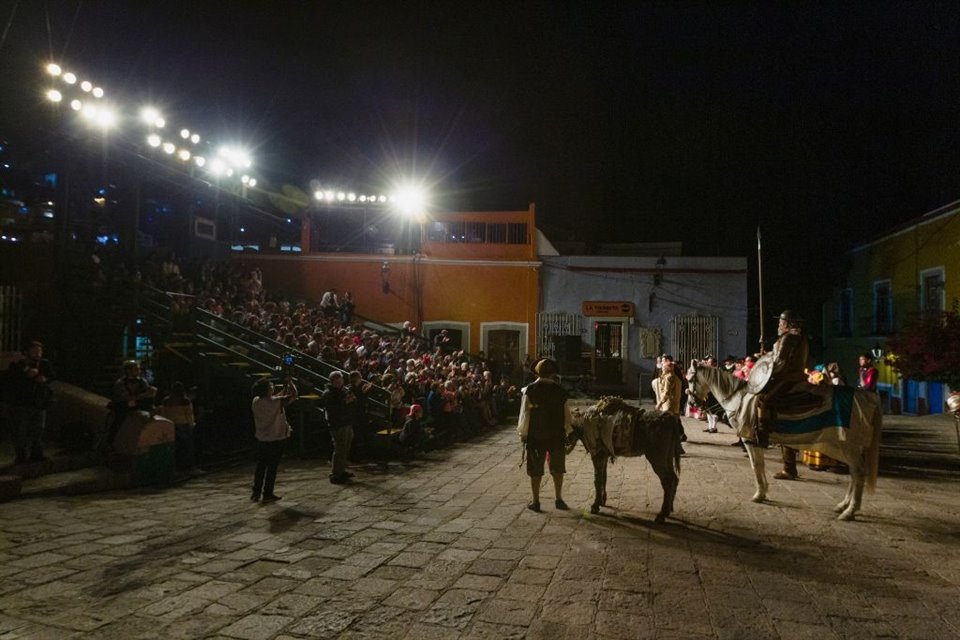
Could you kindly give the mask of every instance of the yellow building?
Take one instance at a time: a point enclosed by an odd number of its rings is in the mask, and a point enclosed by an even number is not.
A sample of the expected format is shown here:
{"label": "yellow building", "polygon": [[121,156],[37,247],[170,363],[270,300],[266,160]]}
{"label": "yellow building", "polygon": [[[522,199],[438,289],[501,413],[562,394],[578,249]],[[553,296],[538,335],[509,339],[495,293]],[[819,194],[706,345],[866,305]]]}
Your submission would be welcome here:
{"label": "yellow building", "polygon": [[943,412],[945,396],[943,384],[898,379],[897,373],[881,361],[886,351],[886,339],[910,317],[928,311],[946,311],[960,296],[960,200],[930,212],[851,250],[847,255],[848,265],[844,284],[824,307],[824,335],[826,359],[838,361],[852,384],[857,382],[857,357],[859,353],[873,352],[880,375],[880,391],[888,411],[924,414]]}

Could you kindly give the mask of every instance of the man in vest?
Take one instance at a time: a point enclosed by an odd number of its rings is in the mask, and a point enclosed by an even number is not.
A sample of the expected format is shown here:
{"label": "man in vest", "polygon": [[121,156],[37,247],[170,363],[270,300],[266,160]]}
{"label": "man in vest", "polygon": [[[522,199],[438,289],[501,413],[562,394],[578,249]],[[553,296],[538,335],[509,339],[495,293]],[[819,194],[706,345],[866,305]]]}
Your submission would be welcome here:
{"label": "man in vest", "polygon": [[565,472],[565,441],[568,434],[572,432],[572,416],[567,403],[568,393],[556,382],[557,366],[553,360],[543,359],[533,367],[538,378],[523,390],[519,420],[520,434],[526,433],[527,473],[531,480],[532,501],[527,507],[534,512],[540,512],[539,494],[546,458],[549,454],[549,469],[554,481],[556,510],[565,510],[569,508],[562,498],[563,476]]}

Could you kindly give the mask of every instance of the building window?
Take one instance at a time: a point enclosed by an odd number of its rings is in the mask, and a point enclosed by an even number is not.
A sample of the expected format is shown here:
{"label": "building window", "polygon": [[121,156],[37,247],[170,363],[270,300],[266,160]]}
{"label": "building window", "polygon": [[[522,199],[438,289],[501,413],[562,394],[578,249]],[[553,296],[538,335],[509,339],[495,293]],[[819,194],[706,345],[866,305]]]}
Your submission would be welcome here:
{"label": "building window", "polygon": [[504,244],[507,242],[507,229],[506,224],[500,223],[491,223],[487,225],[487,242],[491,243]]}
{"label": "building window", "polygon": [[447,233],[447,225],[443,222],[433,222],[428,226],[427,236],[428,240],[434,242],[442,242],[446,241]]}
{"label": "building window", "polygon": [[839,335],[845,337],[852,336],[853,300],[853,293],[852,289],[848,288],[841,291],[839,314]]}
{"label": "building window", "polygon": [[921,293],[920,308],[921,312],[935,311],[937,312],[945,310],[944,297],[944,273],[942,268],[936,268],[927,270],[921,272],[920,277]]}
{"label": "building window", "polygon": [[893,332],[892,311],[892,304],[891,285],[890,281],[874,282],[873,327],[873,331],[874,335],[888,335]]}
{"label": "building window", "polygon": [[486,236],[486,223],[470,222],[466,224],[466,236],[465,241],[471,243],[481,243],[485,242]]}
{"label": "building window", "polygon": [[508,223],[507,228],[507,244],[527,244],[527,223]]}

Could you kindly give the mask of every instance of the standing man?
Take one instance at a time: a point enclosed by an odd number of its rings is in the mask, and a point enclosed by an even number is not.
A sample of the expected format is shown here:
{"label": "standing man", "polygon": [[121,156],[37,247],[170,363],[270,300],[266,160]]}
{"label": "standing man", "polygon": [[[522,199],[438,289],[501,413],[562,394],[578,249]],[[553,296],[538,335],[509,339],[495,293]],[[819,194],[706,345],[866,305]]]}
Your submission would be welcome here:
{"label": "standing man", "polygon": [[348,458],[353,438],[353,429],[356,416],[356,408],[357,398],[353,391],[346,387],[343,375],[340,371],[333,371],[329,377],[329,383],[321,398],[321,403],[325,410],[327,422],[334,448],[331,461],[331,472],[328,478],[332,484],[345,484],[349,482],[353,474],[347,471]]}
{"label": "standing man", "polygon": [[274,486],[279,463],[282,456],[284,442],[290,437],[292,431],[285,414],[285,407],[297,399],[298,395],[295,384],[288,378],[279,393],[269,380],[261,379],[252,386],[253,395],[252,408],[256,432],[258,461],[255,473],[251,499],[255,502],[261,500],[264,504],[282,499],[274,493]]}
{"label": "standing man", "polygon": [[15,447],[15,464],[46,461],[43,450],[43,435],[45,428],[46,410],[53,396],[50,384],[53,374],[49,361],[43,358],[43,344],[35,340],[29,346],[23,358],[10,364],[9,369],[10,398],[9,409]]}
{"label": "standing man", "polygon": [[527,507],[534,512],[540,512],[540,489],[546,458],[549,454],[549,467],[555,487],[555,509],[565,510],[569,508],[562,498],[563,476],[565,472],[565,441],[568,434],[572,432],[572,417],[567,401],[567,392],[556,382],[557,366],[553,360],[543,358],[535,366],[536,380],[523,389],[518,426],[518,430],[525,443],[527,454],[527,473],[531,481],[532,501]]}
{"label": "standing man", "polygon": [[874,392],[878,391],[877,390],[878,370],[874,366],[872,356],[866,353],[859,355],[859,375],[858,388]]}

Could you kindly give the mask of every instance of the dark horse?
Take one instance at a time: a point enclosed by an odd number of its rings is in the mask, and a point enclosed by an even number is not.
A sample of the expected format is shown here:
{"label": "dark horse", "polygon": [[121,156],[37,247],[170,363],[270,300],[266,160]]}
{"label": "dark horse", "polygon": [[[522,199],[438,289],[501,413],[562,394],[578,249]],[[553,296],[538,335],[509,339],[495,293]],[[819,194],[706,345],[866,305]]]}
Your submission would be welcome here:
{"label": "dark horse", "polygon": [[682,426],[677,416],[657,411],[646,411],[627,405],[620,397],[603,397],[598,403],[581,412],[574,412],[574,430],[568,441],[568,448],[572,449],[580,439],[591,456],[594,468],[595,500],[591,507],[591,513],[597,514],[606,503],[607,463],[616,456],[632,457],[645,455],[659,478],[664,492],[661,509],[655,520],[660,524],[673,510],[673,504],[679,480]]}

